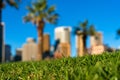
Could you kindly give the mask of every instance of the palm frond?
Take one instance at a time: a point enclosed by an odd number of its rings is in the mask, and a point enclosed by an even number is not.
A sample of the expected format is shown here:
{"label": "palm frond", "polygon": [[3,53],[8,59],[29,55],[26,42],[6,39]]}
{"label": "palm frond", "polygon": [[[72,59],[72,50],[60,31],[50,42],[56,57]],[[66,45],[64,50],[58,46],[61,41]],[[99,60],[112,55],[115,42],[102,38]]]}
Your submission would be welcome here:
{"label": "palm frond", "polygon": [[27,6],[26,9],[31,13],[35,13],[35,10],[29,6]]}
{"label": "palm frond", "polygon": [[86,20],[82,23],[80,23],[80,27],[84,30],[87,29],[88,24],[88,20]]}
{"label": "palm frond", "polygon": [[96,31],[94,25],[92,25],[89,27],[88,34],[91,35],[95,35]]}
{"label": "palm frond", "polygon": [[46,18],[47,22],[54,24],[57,24],[57,22],[59,15],[58,14],[54,14],[52,15],[51,15]]}
{"label": "palm frond", "polygon": [[33,8],[34,8],[36,12],[42,12],[47,8],[47,4],[46,0],[41,0],[43,1],[38,1],[34,3],[33,4]]}
{"label": "palm frond", "polygon": [[[28,19],[33,19],[34,18],[35,23],[38,22],[39,22],[38,19],[39,16],[39,19],[44,21],[45,22],[46,21],[53,24],[56,24],[58,19],[58,14],[57,14],[54,12],[55,8],[54,6],[50,6],[48,9],[47,2],[46,0],[38,0],[36,1],[33,3],[32,2],[32,6],[27,6],[27,10],[28,10],[30,15],[28,16],[27,14],[27,18],[28,20],[26,21],[31,21]],[[34,16],[31,16],[32,13]],[[51,13],[52,13],[52,14],[51,15]],[[35,20],[35,18],[36,18],[36,19]]]}
{"label": "palm frond", "polygon": [[35,23],[35,15],[31,13],[28,14],[28,15],[23,18],[24,22],[28,22],[33,21],[31,22]]}
{"label": "palm frond", "polygon": [[18,2],[22,1],[20,0],[6,0],[6,1],[9,5],[14,7],[18,9]]}
{"label": "palm frond", "polygon": [[78,27],[76,25],[73,29],[73,34],[76,35],[80,35],[79,32],[80,31],[82,30]]}
{"label": "palm frond", "polygon": [[27,16],[26,15],[23,19],[24,22],[30,22],[31,20],[31,18]]}
{"label": "palm frond", "polygon": [[47,13],[43,12],[41,12],[38,16],[42,19],[47,17],[49,15]]}
{"label": "palm frond", "polygon": [[55,11],[55,6],[50,6],[52,7],[48,8],[48,13],[50,14]]}

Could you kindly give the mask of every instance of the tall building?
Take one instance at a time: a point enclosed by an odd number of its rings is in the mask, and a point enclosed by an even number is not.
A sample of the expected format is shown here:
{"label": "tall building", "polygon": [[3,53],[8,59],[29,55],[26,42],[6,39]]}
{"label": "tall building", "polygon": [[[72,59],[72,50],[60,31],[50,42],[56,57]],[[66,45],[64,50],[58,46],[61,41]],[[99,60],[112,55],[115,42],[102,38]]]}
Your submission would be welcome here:
{"label": "tall building", "polygon": [[5,45],[5,62],[10,62],[11,60],[11,46],[9,45]]}
{"label": "tall building", "polygon": [[5,59],[3,58],[5,58],[4,49],[4,23],[0,23],[0,64],[2,61],[3,63]]}
{"label": "tall building", "polygon": [[103,44],[103,37],[101,32],[97,32],[95,36],[91,36],[90,39],[91,45],[90,49],[91,49],[90,53],[93,54],[102,54],[105,50],[105,46]]}
{"label": "tall building", "polygon": [[101,34],[101,32],[97,32],[95,36],[91,36],[90,39],[91,46],[102,45],[103,43],[102,39],[103,40],[102,32]]}
{"label": "tall building", "polygon": [[26,61],[35,60],[37,59],[38,48],[37,44],[36,44],[34,39],[32,38],[28,38],[27,41],[28,42],[24,44],[22,50],[22,61]]}
{"label": "tall building", "polygon": [[43,56],[42,54],[43,58],[45,58],[50,56],[50,38],[49,34],[44,34],[43,37]]}
{"label": "tall building", "polygon": [[70,44],[66,43],[60,43],[58,47],[58,50],[61,54],[62,52],[63,57],[70,57],[70,50],[71,52],[70,48]]}
{"label": "tall building", "polygon": [[105,46],[103,45],[95,45],[97,46],[92,46],[91,49],[90,54],[94,55],[92,54],[96,55],[101,54],[105,51]]}
{"label": "tall building", "polygon": [[43,41],[44,39],[43,44],[43,52],[45,53],[50,51],[50,38],[49,34],[44,34],[43,37]]}
{"label": "tall building", "polygon": [[23,52],[22,48],[17,48],[16,51],[16,56],[14,57],[14,61],[21,61],[22,59],[22,52]]}
{"label": "tall building", "polygon": [[62,27],[57,27],[55,30],[55,40],[60,40],[60,43],[70,43],[70,37],[71,27],[70,27],[60,26]]}
{"label": "tall building", "polygon": [[[83,39],[83,35],[76,35],[76,46],[77,52],[77,56],[83,56],[84,54]],[[82,31],[78,31],[78,34],[82,33],[80,32]]]}
{"label": "tall building", "polygon": [[71,51],[70,47],[71,49],[70,45],[71,47],[70,41],[70,37],[71,27],[59,26],[61,27],[57,27],[55,30],[55,39],[58,44],[58,45],[54,47],[57,47],[56,51],[57,50],[64,55],[66,56],[64,57],[66,57],[70,56],[71,52]]}
{"label": "tall building", "polygon": [[17,48],[16,51],[16,55],[22,56],[22,51],[23,53],[22,48]]}

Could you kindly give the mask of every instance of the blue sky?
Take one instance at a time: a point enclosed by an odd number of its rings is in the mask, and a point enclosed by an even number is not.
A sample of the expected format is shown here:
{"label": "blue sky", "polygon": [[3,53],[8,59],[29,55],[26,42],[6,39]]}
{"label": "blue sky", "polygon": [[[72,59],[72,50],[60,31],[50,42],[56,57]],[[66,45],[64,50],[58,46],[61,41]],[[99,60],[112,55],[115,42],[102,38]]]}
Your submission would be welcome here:
{"label": "blue sky", "polygon": [[[56,12],[59,13],[59,20],[57,25],[46,24],[45,27],[45,33],[50,33],[51,40],[51,44],[54,44],[54,28],[58,26],[72,26],[73,28],[79,24],[79,22],[81,22],[87,19],[89,20],[89,24],[94,24],[97,31],[102,31],[104,36],[103,41],[104,44],[107,44],[112,47],[117,48],[120,46],[120,39],[118,40],[116,40],[116,31],[119,27],[120,29],[120,1],[118,0],[48,0],[48,5],[55,5],[56,7]],[[15,55],[15,49],[18,48],[22,47],[23,43],[25,43],[27,38],[28,37],[32,37],[36,39],[37,39],[37,31],[35,26],[31,23],[23,23],[23,15],[24,17],[27,13],[27,9],[26,11],[25,6],[30,4],[30,0],[23,0],[23,1],[20,5],[20,6],[19,10],[17,10],[8,6],[3,10],[3,20],[5,23],[5,42],[6,44],[10,44],[12,48],[12,54]],[[77,55],[76,54],[75,43],[75,38],[73,34],[71,34],[72,55],[73,56]],[[87,42],[89,48],[89,39]]]}

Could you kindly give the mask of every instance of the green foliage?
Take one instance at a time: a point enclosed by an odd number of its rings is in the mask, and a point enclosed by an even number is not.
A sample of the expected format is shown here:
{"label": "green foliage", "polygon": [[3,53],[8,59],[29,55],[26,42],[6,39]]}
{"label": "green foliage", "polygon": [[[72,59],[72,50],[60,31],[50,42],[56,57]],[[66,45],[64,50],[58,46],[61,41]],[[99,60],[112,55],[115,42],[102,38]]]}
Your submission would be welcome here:
{"label": "green foliage", "polygon": [[3,5],[1,6],[0,7],[0,8],[4,8],[6,5],[6,3],[9,5],[18,9],[18,5],[21,0],[0,0],[0,5]]}
{"label": "green foliage", "polygon": [[91,35],[95,35],[96,31],[94,25],[90,25],[89,27],[88,22],[88,20],[83,21],[85,22],[80,23],[80,24],[77,28],[76,26],[75,32],[78,36],[79,34],[76,32],[81,31],[82,31],[82,35],[86,36]]}
{"label": "green foliage", "polygon": [[86,20],[82,23],[80,23],[80,27],[83,29],[84,32],[87,28],[88,24],[88,20]]}
{"label": "green foliage", "polygon": [[13,63],[1,64],[0,67],[0,78],[4,80],[10,79],[11,80],[119,80],[120,78],[119,73],[120,75],[120,52],[116,52],[110,53],[106,52],[101,55],[91,55],[93,56],[88,55],[83,57],[71,58],[64,58],[60,60],[43,61],[35,62],[21,62]]}
{"label": "green foliage", "polygon": [[91,25],[88,31],[88,34],[91,35],[95,35],[96,31],[94,27],[94,25]]}
{"label": "green foliage", "polygon": [[54,24],[56,24],[57,23],[58,15],[59,14],[55,13],[55,6],[51,5],[53,6],[48,7],[47,2],[47,0],[37,0],[33,3],[31,4],[33,5],[29,6],[26,7],[29,12],[27,15],[27,16],[24,17],[24,21],[27,22],[31,21],[32,22],[35,24],[38,24],[40,20],[41,21],[48,22]]}

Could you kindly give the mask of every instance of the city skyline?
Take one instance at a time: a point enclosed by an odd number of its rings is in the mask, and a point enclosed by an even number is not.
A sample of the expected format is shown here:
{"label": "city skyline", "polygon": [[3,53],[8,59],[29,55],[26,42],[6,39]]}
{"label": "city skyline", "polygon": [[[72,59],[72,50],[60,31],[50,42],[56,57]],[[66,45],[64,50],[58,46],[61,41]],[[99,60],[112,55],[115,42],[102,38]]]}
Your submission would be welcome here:
{"label": "city skyline", "polygon": [[[119,13],[120,15],[120,11],[118,11],[119,4],[119,1],[115,0],[117,1],[110,0],[109,2],[108,0],[104,1],[105,0],[97,1],[93,0],[91,1],[87,0],[85,1],[79,0],[71,1],[65,0],[67,1],[60,0],[62,1],[54,1],[56,0],[50,1],[48,0],[48,4],[55,4],[57,9],[55,10],[60,14],[60,18],[58,22],[58,25],[55,25],[55,26],[47,24],[45,27],[45,32],[50,33],[51,41],[50,39],[52,46],[54,43],[54,28],[57,26],[62,26],[60,25],[67,26],[71,26],[73,27],[78,25],[79,21],[83,21],[86,19],[88,19],[90,24],[94,24],[97,31],[102,31],[103,33],[103,42],[104,44],[108,44],[112,47],[118,48],[120,44],[119,45],[120,41],[115,39],[116,35],[116,30],[119,28],[120,24],[119,20],[120,18]],[[25,10],[25,6],[28,4],[25,2],[24,2],[20,5],[20,9],[18,10],[11,9],[8,5],[3,11],[3,20],[5,23],[5,42],[6,44],[10,44],[12,47],[12,53],[15,54],[15,49],[21,47],[21,45],[27,37],[34,37],[37,41],[37,32],[35,27],[32,26],[34,25],[30,23],[26,24],[23,24],[22,19],[23,15],[24,17],[26,13],[27,15],[27,11]],[[72,52],[72,56],[74,56],[78,53],[76,53],[75,45],[75,39],[74,35],[71,35],[72,39],[72,48],[71,46]],[[9,8],[11,11],[12,12],[8,14],[9,10]],[[70,6],[73,4],[75,6]],[[64,7],[60,6],[63,5]],[[94,4],[94,6],[91,5]],[[90,42],[89,39],[88,42]],[[112,5],[115,4],[117,5]],[[12,15],[15,14],[17,15]],[[13,16],[15,17],[10,17]],[[106,4],[107,3],[109,4]],[[91,7],[88,7],[89,6]],[[88,45],[89,47],[89,44]]]}

